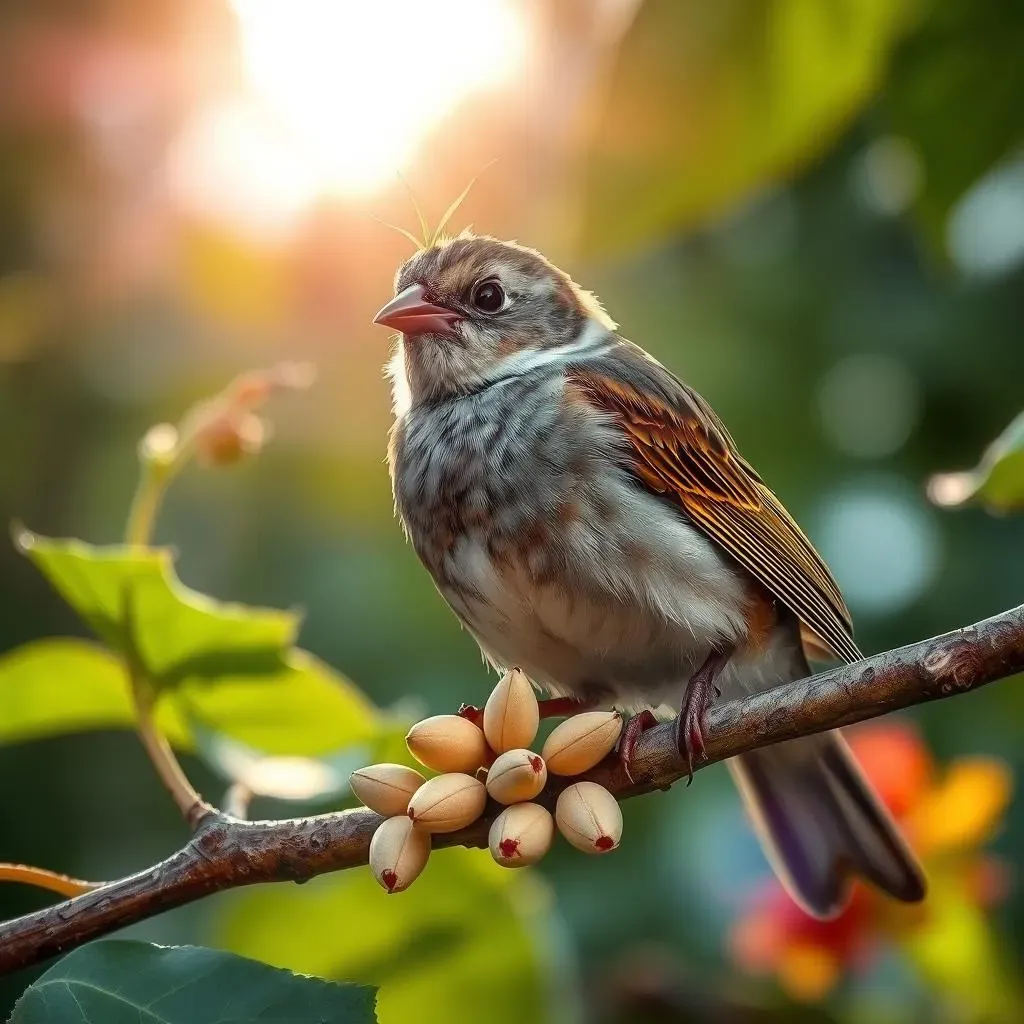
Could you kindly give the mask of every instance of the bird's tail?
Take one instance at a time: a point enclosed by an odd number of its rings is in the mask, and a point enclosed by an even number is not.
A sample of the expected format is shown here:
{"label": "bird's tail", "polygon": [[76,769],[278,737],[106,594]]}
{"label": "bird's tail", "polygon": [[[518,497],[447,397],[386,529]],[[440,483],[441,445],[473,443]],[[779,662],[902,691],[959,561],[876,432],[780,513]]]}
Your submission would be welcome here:
{"label": "bird's tail", "polygon": [[918,862],[856,763],[844,740],[837,732],[785,742],[732,759],[728,762],[773,868],[794,899],[817,917],[830,917],[843,908],[853,876],[859,874],[895,898],[907,902],[921,901],[925,893],[925,881]]}

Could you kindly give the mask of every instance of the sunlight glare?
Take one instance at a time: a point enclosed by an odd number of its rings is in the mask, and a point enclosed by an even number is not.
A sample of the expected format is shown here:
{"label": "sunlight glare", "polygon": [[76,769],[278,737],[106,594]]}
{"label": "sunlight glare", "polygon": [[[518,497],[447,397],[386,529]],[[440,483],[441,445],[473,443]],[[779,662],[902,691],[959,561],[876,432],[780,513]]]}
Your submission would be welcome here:
{"label": "sunlight glare", "polygon": [[431,129],[465,97],[507,82],[524,61],[526,34],[519,7],[513,0],[410,0],[231,0],[239,21],[244,61],[250,86],[302,161],[321,192],[365,193],[385,184],[402,170]]}

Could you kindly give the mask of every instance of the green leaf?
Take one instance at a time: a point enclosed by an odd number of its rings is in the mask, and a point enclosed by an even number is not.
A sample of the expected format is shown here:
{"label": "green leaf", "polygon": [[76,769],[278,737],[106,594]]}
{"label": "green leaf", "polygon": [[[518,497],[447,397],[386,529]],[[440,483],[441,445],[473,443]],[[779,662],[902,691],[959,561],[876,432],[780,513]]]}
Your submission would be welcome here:
{"label": "green leaf", "polygon": [[104,941],[86,945],[58,962],[27,989],[14,1008],[10,1024],[247,1024],[259,1021],[294,1024],[363,1024],[375,1021],[373,990],[362,986],[336,984],[298,975],[220,951],[198,947],[163,947],[131,941]]}
{"label": "green leaf", "polygon": [[994,512],[1001,513],[1024,511],[1024,412],[1021,412],[986,450],[976,468],[969,471],[940,474],[933,476],[929,483],[928,494],[936,504],[952,507],[962,505],[974,499]]}
{"label": "green leaf", "polygon": [[[193,750],[198,731],[223,733],[268,755],[334,755],[346,764],[356,755],[379,760],[378,750],[403,738],[408,725],[376,712],[359,691],[305,651],[292,651],[279,671],[261,677],[225,676],[219,680],[185,681],[179,688],[163,692],[157,703],[157,721],[164,735],[179,749]],[[117,657],[97,644],[73,638],[56,638],[31,642],[0,656],[0,745],[90,729],[134,727],[134,719],[125,669]]]}
{"label": "green leaf", "polygon": [[759,188],[779,180],[823,152],[876,90],[886,68],[888,55],[905,24],[907,5],[896,0],[771,0],[645,0],[623,42],[603,110],[599,113],[586,159],[583,236],[585,244],[600,252],[633,246],[705,220]]}
{"label": "green leaf", "polygon": [[[50,540],[22,530],[17,537],[21,547],[98,636],[158,690],[160,710],[177,726],[176,741],[190,743],[189,722],[229,736],[269,754],[323,755],[373,740],[387,726],[372,704],[358,689],[312,655],[292,647],[299,621],[293,613],[215,601],[184,586],[175,575],[170,552],[120,546],[95,547],[76,540]],[[18,675],[5,682],[0,663],[0,694],[22,693],[21,699],[36,708],[35,735],[72,728],[76,716],[65,714],[65,706],[83,708],[87,695],[67,699],[76,677],[68,670],[57,671],[45,665],[45,654],[37,652],[25,668],[16,660],[11,667]],[[131,723],[131,715],[113,721],[111,707],[127,708],[127,689],[120,704],[114,679],[116,661],[91,649],[87,678],[102,677],[92,688],[102,702],[93,716],[79,711],[80,726]],[[45,706],[26,690],[39,686],[44,678],[52,719],[45,725]],[[14,729],[0,731],[14,738]]]}
{"label": "green leaf", "polygon": [[[72,638],[56,638],[32,642],[0,656],[0,744],[22,741],[89,729],[130,727],[134,720],[124,669],[117,658],[97,644]],[[189,745],[188,731],[175,708],[168,704],[160,708],[159,723],[171,742],[180,747]]]}
{"label": "green leaf", "polygon": [[388,714],[379,718],[376,732],[365,742],[357,742],[334,752],[325,752],[316,757],[300,756],[290,752],[275,754],[242,743],[224,734],[211,731],[193,721],[189,722],[199,755],[226,780],[242,783],[252,794],[284,800],[309,801],[320,803],[329,801],[333,804],[351,795],[350,776],[356,769],[371,763],[403,763],[422,771],[422,767],[410,754],[405,740],[411,721]]}
{"label": "green leaf", "polygon": [[931,238],[941,247],[948,212],[974,183],[1024,140],[1024,18],[996,0],[932,0],[928,17],[897,53],[884,101],[893,131],[911,141],[923,165],[922,186],[918,200],[918,212]]}
{"label": "green leaf", "polygon": [[158,688],[173,686],[187,678],[222,676],[226,669],[264,674],[277,669],[283,652],[292,645],[299,626],[296,614],[219,602],[184,586],[175,576],[171,551],[120,546],[96,547],[77,540],[52,540],[21,530],[16,538],[20,548],[39,568],[68,603],[106,644],[137,664],[149,681]]}
{"label": "green leaf", "polygon": [[185,718],[216,732],[222,732],[268,754],[299,754],[313,756],[332,754],[356,744],[370,743],[387,722],[359,689],[307,652],[296,649],[282,656],[272,672],[233,672],[227,664],[223,675],[215,678],[187,677],[165,698],[175,703]]}
{"label": "green leaf", "polygon": [[527,872],[502,869],[480,850],[453,849],[434,852],[424,873],[406,893],[387,896],[365,868],[319,877],[301,888],[277,886],[234,894],[215,929],[215,942],[240,953],[295,970],[379,986],[378,1015],[383,1024],[399,1024],[427,1018],[453,1024],[520,1024],[572,1019],[572,1006],[558,1006],[557,995],[571,1002],[574,989],[566,977],[555,978],[548,911],[551,896],[538,878]]}

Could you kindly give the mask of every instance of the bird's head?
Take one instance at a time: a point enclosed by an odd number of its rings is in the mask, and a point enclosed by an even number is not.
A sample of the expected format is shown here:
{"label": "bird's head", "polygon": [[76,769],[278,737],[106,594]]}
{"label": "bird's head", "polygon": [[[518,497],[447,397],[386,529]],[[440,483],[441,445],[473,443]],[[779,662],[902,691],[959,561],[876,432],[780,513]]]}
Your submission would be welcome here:
{"label": "bird's head", "polygon": [[396,384],[396,402],[399,406],[442,400],[449,396],[471,392],[507,376],[528,370],[532,354],[572,343],[592,321],[615,328],[595,299],[539,253],[514,243],[465,234],[418,251],[402,265],[396,277],[395,297],[378,312],[374,321],[400,332],[400,344],[391,368]]}

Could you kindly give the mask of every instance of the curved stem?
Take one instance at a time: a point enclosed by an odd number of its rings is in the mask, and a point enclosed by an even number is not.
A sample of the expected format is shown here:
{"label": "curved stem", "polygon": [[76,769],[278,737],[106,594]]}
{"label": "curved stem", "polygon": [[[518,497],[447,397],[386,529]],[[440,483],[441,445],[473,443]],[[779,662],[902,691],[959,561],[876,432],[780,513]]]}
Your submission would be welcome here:
{"label": "curved stem", "polygon": [[68,898],[72,898],[105,886],[107,883],[86,881],[38,867],[4,862],[0,864],[0,881],[20,883],[51,891]]}
{"label": "curved stem", "polygon": [[[191,829],[195,830],[202,819],[215,810],[191,784],[166,738],[160,732],[154,719],[154,700],[151,686],[141,673],[137,665],[129,663],[127,667],[131,692],[136,713],[136,727],[141,741],[158,775]],[[145,547],[149,545],[160,508],[170,482],[189,457],[190,447],[181,444],[174,456],[166,461],[142,457],[140,478],[134,495],[125,530],[125,542],[131,546]]]}
{"label": "curved stem", "polygon": [[140,478],[135,491],[130,508],[125,531],[125,542],[132,546],[145,547],[150,544],[158,515],[168,487],[180,468],[182,456],[178,454],[170,461],[142,458]]}
{"label": "curved stem", "polygon": [[169,743],[157,727],[154,718],[152,701],[145,685],[136,684],[133,679],[132,690],[134,695],[137,720],[136,727],[141,741],[158,775],[191,829],[195,830],[203,818],[215,811],[214,807],[204,800],[188,779]]}

